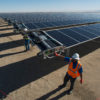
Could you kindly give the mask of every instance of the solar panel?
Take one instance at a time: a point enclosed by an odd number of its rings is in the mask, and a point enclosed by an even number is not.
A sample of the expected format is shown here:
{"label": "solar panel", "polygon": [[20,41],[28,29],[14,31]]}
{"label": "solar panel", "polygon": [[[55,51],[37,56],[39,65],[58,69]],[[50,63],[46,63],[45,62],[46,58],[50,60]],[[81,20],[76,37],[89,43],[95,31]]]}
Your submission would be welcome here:
{"label": "solar panel", "polygon": [[81,26],[83,27],[79,27],[85,30],[94,34],[98,36],[100,36],[100,31],[97,29],[95,29],[90,26]]}
{"label": "solar panel", "polygon": [[100,29],[91,27],[91,25],[86,27],[86,28],[90,30],[95,33],[95,34],[100,35]]}
{"label": "solar panel", "polygon": [[80,42],[86,41],[88,38],[83,35],[79,34],[79,33],[74,31],[70,29],[62,29],[64,30],[60,30],[60,31],[69,36],[79,41]]}
{"label": "solar panel", "polygon": [[45,28],[47,26],[45,24],[41,23],[35,23],[35,25],[39,28]]}
{"label": "solar panel", "polygon": [[39,27],[37,26],[33,23],[26,23],[28,24],[24,24],[30,29],[35,29]]}
{"label": "solar panel", "polygon": [[52,22],[52,24],[54,24],[56,26],[62,26],[63,25],[62,22]]}
{"label": "solar panel", "polygon": [[60,32],[58,31],[48,31],[47,33],[54,38],[60,42],[67,46],[69,46],[79,43],[79,41],[77,41],[66,35],[66,36]]}
{"label": "solar panel", "polygon": [[[88,27],[91,27],[91,25],[89,26],[84,26],[71,28],[67,29],[63,29],[51,31],[47,31],[47,35],[48,34],[63,44],[68,47],[71,47],[75,45],[80,44],[93,39],[98,38],[100,37],[100,31],[96,30],[92,31],[94,29],[91,30],[90,28],[88,31]],[[97,26],[96,24],[95,26]]]}
{"label": "solar panel", "polygon": [[98,37],[94,34],[92,34],[92,33],[85,30],[78,27],[79,28],[72,28],[72,30],[77,32],[85,36],[86,37],[91,39],[92,38]]}
{"label": "solar panel", "polygon": [[60,22],[61,24],[62,25],[69,25],[68,21],[64,21]]}
{"label": "solar panel", "polygon": [[48,27],[54,27],[56,25],[51,24],[53,23],[47,22],[43,22],[43,24],[44,24]]}
{"label": "solar panel", "polygon": [[95,29],[100,31],[100,24],[94,24],[96,25],[91,25],[87,26],[89,27],[95,30]]}

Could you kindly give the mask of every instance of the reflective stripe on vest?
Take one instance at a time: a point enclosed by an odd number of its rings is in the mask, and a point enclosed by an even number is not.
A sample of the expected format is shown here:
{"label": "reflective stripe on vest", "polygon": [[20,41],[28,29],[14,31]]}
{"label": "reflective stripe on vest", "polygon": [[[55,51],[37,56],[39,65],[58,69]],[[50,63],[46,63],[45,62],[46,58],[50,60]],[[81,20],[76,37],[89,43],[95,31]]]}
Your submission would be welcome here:
{"label": "reflective stripe on vest", "polygon": [[74,72],[74,71],[69,68],[69,70],[73,72],[73,73],[77,73],[78,70],[80,65],[78,63],[77,71]]}
{"label": "reflective stripe on vest", "polygon": [[81,67],[80,63],[78,62],[75,69],[73,69],[73,62],[70,62],[69,65],[68,70],[68,74],[74,78],[78,77],[79,75],[79,71],[78,73],[79,67]]}
{"label": "reflective stripe on vest", "polygon": [[29,40],[29,38],[24,38],[25,40]]}
{"label": "reflective stripe on vest", "polygon": [[24,36],[24,39],[26,40],[30,39],[26,36]]}

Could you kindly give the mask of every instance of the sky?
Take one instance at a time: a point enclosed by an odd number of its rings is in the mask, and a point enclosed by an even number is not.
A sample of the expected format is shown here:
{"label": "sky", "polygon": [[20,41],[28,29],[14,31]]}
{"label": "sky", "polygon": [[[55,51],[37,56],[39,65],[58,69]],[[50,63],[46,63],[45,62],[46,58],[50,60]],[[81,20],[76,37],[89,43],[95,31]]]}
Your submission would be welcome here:
{"label": "sky", "polygon": [[78,12],[83,11],[100,11],[100,0],[0,0],[0,12],[75,12],[80,11]]}

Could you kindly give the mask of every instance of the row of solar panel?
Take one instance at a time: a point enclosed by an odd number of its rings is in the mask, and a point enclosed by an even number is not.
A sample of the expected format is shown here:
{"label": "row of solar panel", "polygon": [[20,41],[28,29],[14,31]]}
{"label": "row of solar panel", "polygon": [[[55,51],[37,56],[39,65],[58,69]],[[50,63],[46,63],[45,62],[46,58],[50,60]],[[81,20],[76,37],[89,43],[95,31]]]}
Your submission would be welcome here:
{"label": "row of solar panel", "polygon": [[69,47],[83,42],[94,39],[95,38],[100,37],[100,24],[96,24],[94,25],[84,26],[71,28],[67,29],[56,30],[52,31],[47,31],[47,35],[48,34],[57,40],[62,43],[66,46]]}
{"label": "row of solar panel", "polygon": [[28,28],[31,29],[43,28],[52,27],[61,26],[74,24],[87,23],[89,22],[100,21],[100,17],[99,19],[100,15],[97,13],[10,13],[8,14],[0,14],[1,17],[5,17],[10,19],[13,20],[18,20],[16,21],[25,23]]}
{"label": "row of solar panel", "polygon": [[37,29],[40,28],[38,29],[43,28],[54,27],[59,26],[63,26],[75,24],[80,24],[85,23],[92,22],[94,21],[86,20],[68,20],[70,21],[58,22],[49,22],[35,23],[26,23],[25,25],[30,29]]}
{"label": "row of solar panel", "polygon": [[[63,26],[75,24],[79,24],[91,22],[100,21],[100,20],[93,18],[95,19],[87,19],[89,18],[85,19],[79,20],[81,19],[78,20],[74,19],[76,20],[71,19],[66,21],[58,21],[54,22],[50,21],[49,22],[45,22],[33,23],[35,22],[31,20],[33,19],[28,19],[28,21],[25,17],[24,19],[25,15],[24,17],[19,16],[15,16],[14,18],[14,15],[12,19],[12,17],[10,18],[12,21],[16,21],[15,20],[19,22],[20,22],[20,21],[25,23],[26,26],[30,29],[35,29],[46,28],[50,27]],[[8,16],[8,18],[9,18],[9,17]]]}
{"label": "row of solar panel", "polygon": [[85,21],[83,20],[92,21],[100,21],[100,17],[99,13],[25,13],[27,14],[23,13],[16,13],[2,14],[1,12],[0,16],[3,17],[9,18],[13,20],[14,19],[19,21],[17,22],[24,22],[29,23],[33,22],[35,23],[50,22],[54,22],[65,21],[74,20],[72,19],[77,20],[81,20]]}

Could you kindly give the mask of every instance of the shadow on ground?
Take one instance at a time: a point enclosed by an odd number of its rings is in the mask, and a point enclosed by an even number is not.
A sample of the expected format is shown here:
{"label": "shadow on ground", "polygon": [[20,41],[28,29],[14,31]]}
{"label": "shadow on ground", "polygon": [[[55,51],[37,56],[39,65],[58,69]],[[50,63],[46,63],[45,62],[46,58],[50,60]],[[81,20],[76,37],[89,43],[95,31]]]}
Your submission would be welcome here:
{"label": "shadow on ground", "polygon": [[[80,85],[80,83],[76,80],[77,86],[75,88],[72,93],[73,93],[74,96],[80,98],[80,100],[96,100],[96,97],[93,91],[91,91],[88,88],[87,89],[85,85]],[[68,94],[67,90],[68,91],[66,87],[68,87],[67,85],[65,88],[66,88],[66,89],[64,89],[64,91],[58,95],[56,96],[51,98],[49,97],[57,93],[57,92],[59,92],[60,90],[64,88],[59,88],[59,87],[53,90],[54,90],[40,97],[40,98],[37,98],[36,100],[59,100],[61,98],[67,95],[72,95],[72,94]],[[81,89],[81,90],[78,89]],[[82,91],[81,90],[82,90]]]}
{"label": "shadow on ground", "polygon": [[0,29],[0,31],[2,31],[11,30],[15,28],[3,28],[5,29]]}
{"label": "shadow on ground", "polygon": [[[28,59],[21,61],[11,64],[5,66],[1,66],[0,71],[0,90],[4,91],[7,95],[8,94],[13,91],[20,88],[25,85],[30,83],[31,82],[36,80],[56,70],[60,68],[66,64],[66,62],[57,58],[44,60],[40,57],[34,56],[36,57],[32,57]],[[91,42],[93,41],[86,43],[85,43],[79,46],[77,46],[73,48],[70,51],[70,55],[69,53],[70,57],[73,53],[78,52],[80,53],[81,57],[82,57],[95,50],[99,48],[100,48],[100,44],[96,42]],[[12,43],[9,44],[10,47],[6,47],[6,49],[8,49],[12,47],[13,44],[14,46],[15,47],[20,45],[18,44],[16,45]],[[64,93],[60,95],[59,98],[63,96],[64,95],[66,94]],[[100,41],[100,39],[96,39],[96,41]],[[0,49],[2,46],[4,45],[0,45]],[[3,47],[3,50],[5,50],[5,47]],[[84,93],[86,91],[85,89]],[[47,95],[49,94],[44,94]],[[6,45],[8,45],[7,43]]]}
{"label": "shadow on ground", "polygon": [[65,63],[54,59],[44,60],[42,58],[38,57],[31,57],[31,58],[15,63],[7,65],[8,66],[4,66],[0,68],[0,90],[1,90],[8,94],[9,93],[12,91],[13,91],[27,84],[40,78],[54,71],[55,70],[59,69],[61,66],[65,65]]}
{"label": "shadow on ground", "polygon": [[0,25],[0,27],[6,27],[10,25],[8,25]]}
{"label": "shadow on ground", "polygon": [[13,53],[4,54],[0,55],[0,59],[1,58],[12,55],[19,54],[25,52],[25,49],[24,51]]}
{"label": "shadow on ground", "polygon": [[[0,46],[0,51],[1,51],[13,48],[21,46],[25,45],[24,44],[24,43],[23,39],[14,41],[12,40],[11,42],[1,43]],[[8,38],[10,38],[9,36]],[[11,39],[12,39],[12,38],[11,37]]]}
{"label": "shadow on ground", "polygon": [[1,34],[0,33],[0,38],[5,37],[16,35],[20,35],[18,33],[10,32],[11,33]]}

